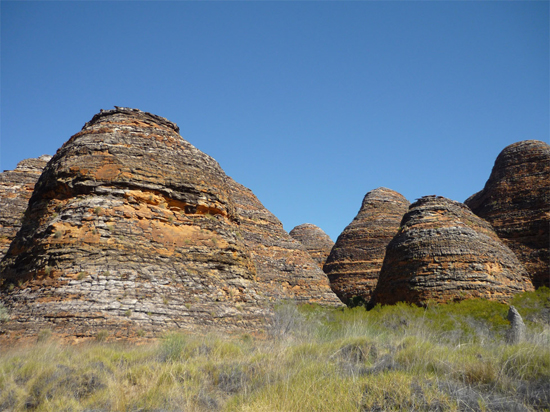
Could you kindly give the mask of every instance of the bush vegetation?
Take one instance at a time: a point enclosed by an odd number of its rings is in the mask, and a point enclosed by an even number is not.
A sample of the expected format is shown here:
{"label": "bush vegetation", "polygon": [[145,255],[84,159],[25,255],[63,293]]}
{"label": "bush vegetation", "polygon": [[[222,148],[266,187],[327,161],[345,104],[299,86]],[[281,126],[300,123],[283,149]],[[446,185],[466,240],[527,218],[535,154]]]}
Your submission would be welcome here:
{"label": "bush vegetation", "polygon": [[544,289],[520,295],[512,302],[524,318],[527,328],[526,341],[516,345],[505,344],[507,306],[499,303],[477,300],[421,308],[404,304],[375,308],[369,311],[361,307],[331,310],[313,306],[279,305],[263,337],[169,333],[153,344],[135,345],[108,342],[108,335],[92,343],[70,346],[58,344],[52,336],[26,348],[3,349],[0,355],[0,410],[71,411],[408,411],[519,411],[550,410],[550,290]]}

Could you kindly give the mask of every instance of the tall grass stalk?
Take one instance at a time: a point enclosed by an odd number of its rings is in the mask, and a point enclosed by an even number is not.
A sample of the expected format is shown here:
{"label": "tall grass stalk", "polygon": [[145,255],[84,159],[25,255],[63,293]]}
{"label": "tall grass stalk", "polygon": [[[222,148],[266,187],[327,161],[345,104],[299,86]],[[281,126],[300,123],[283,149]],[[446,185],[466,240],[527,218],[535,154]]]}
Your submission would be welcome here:
{"label": "tall grass stalk", "polygon": [[0,410],[17,411],[275,411],[523,411],[550,410],[550,330],[547,317],[543,316],[550,307],[550,294],[547,288],[519,297],[513,302],[527,323],[527,340],[517,345],[505,344],[507,306],[495,302],[474,301],[422,308],[401,304],[389,307],[377,307],[368,312],[362,308],[329,310],[314,306],[298,306],[287,303],[277,307],[263,337],[169,333],[154,343],[139,346],[119,343],[97,342],[73,346],[63,345],[48,333],[45,338],[28,347],[4,349],[0,352]]}

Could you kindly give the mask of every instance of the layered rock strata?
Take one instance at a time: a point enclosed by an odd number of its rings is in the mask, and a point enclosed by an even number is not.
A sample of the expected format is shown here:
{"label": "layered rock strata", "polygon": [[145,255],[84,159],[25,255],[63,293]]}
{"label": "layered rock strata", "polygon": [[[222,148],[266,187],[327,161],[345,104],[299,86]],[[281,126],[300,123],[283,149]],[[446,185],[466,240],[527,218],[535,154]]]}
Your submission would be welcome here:
{"label": "layered rock strata", "polygon": [[[227,177],[216,161],[181,138],[178,126],[164,118],[134,109],[117,108],[99,113],[57,151],[37,183],[21,228],[0,266],[0,274],[3,285],[2,300],[9,308],[13,320],[7,327],[11,333],[32,334],[45,327],[70,336],[93,336],[103,330],[115,336],[153,335],[162,330],[173,328],[197,329],[256,328],[270,313],[270,300],[287,299],[333,304],[338,300],[331,292],[328,281],[304,250],[290,257],[276,241],[264,244],[260,235],[249,234],[256,224],[240,218],[234,198],[236,192],[246,192]],[[266,275],[253,250],[244,240],[250,236],[257,240],[256,245],[271,263],[273,272]],[[269,215],[259,203],[257,213]],[[286,234],[289,243],[294,241]],[[268,221],[257,224],[269,225]]]}
{"label": "layered rock strata", "polygon": [[321,269],[322,269],[334,245],[334,243],[326,233],[319,227],[313,224],[305,223],[294,228],[289,232],[290,236],[300,242],[306,249],[311,256]]}
{"label": "layered rock strata", "polygon": [[0,261],[7,251],[11,243],[21,226],[21,223],[34,187],[47,163],[52,157],[48,155],[44,155],[37,158],[26,159],[20,162],[14,170],[5,171],[0,174]]}
{"label": "layered rock strata", "polygon": [[549,248],[550,230],[550,145],[542,141],[528,140],[508,145],[497,157],[491,174],[483,190],[468,198],[465,202],[475,214],[490,222],[497,234],[515,253],[530,275],[535,287],[545,286],[550,287],[550,252]]}
{"label": "layered rock strata", "polygon": [[524,268],[513,253],[498,237],[489,224],[474,214],[464,204],[441,197],[426,196],[413,203],[403,218],[399,231],[388,246],[377,286],[373,294],[371,304],[392,304],[401,301],[417,304],[425,304],[429,302],[444,302],[475,298],[483,298],[501,301],[507,301],[516,293],[533,290],[533,287]]}
{"label": "layered rock strata", "polygon": [[387,246],[397,232],[402,218],[407,211],[409,203],[401,194],[386,188],[378,188],[366,194],[361,207],[356,217],[344,230],[337,240],[324,266],[324,270],[330,279],[331,287],[343,302],[347,303],[353,298],[358,297],[368,302],[377,283]]}
{"label": "layered rock strata", "polygon": [[342,306],[341,302],[331,290],[327,276],[321,270],[306,251],[301,243],[294,239],[284,230],[281,222],[270,212],[264,207],[251,190],[231,179],[227,179],[239,219],[239,233],[245,246],[250,253],[257,272],[257,282],[262,285],[262,289],[259,293],[270,301],[276,301],[282,299],[290,299],[302,303],[316,303],[328,306]]}

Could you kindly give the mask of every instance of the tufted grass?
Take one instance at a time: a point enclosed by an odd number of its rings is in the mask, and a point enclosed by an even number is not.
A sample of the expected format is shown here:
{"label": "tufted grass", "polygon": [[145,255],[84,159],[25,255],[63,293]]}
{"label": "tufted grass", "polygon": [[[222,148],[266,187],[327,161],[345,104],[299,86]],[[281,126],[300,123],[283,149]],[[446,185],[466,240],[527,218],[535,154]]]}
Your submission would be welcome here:
{"label": "tufted grass", "polygon": [[0,410],[15,411],[338,411],[550,411],[550,319],[545,315],[550,307],[550,290],[544,289],[517,296],[513,303],[524,317],[527,327],[527,339],[519,345],[507,345],[505,341],[507,305],[479,300],[420,308],[402,304],[388,307],[377,307],[368,312],[362,308],[330,310],[314,306],[280,305],[263,337],[170,333],[153,343],[138,345],[97,341],[76,346],[61,345],[48,332],[32,346],[0,350]]}

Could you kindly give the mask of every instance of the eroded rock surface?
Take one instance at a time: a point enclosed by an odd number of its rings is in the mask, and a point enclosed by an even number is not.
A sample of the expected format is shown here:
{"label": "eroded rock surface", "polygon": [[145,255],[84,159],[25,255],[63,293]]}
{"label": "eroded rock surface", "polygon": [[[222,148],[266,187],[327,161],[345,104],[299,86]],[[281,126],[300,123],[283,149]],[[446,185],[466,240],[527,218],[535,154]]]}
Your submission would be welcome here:
{"label": "eroded rock surface", "polygon": [[550,145],[542,141],[529,140],[511,144],[503,150],[496,159],[492,172],[483,190],[470,197],[465,202],[475,214],[490,222],[496,232],[515,253],[530,275],[535,287],[545,286],[550,287],[550,252],[549,247],[550,231]]}
{"label": "eroded rock surface", "polygon": [[231,192],[239,219],[239,233],[245,246],[250,253],[256,269],[258,283],[262,285],[261,295],[266,297],[271,301],[276,301],[282,299],[290,299],[303,303],[316,303],[329,306],[342,306],[340,301],[330,288],[328,278],[316,264],[300,242],[294,239],[284,230],[281,222],[261,204],[251,190],[236,182],[232,179],[228,179]]}
{"label": "eroded rock surface", "polygon": [[[226,176],[216,161],[180,137],[178,126],[164,118],[134,109],[118,108],[99,113],[58,150],[38,181],[22,226],[0,266],[4,303],[9,307],[13,321],[7,326],[12,334],[32,334],[45,327],[73,336],[94,336],[103,329],[116,336],[153,335],[163,330],[173,328],[197,329],[256,328],[270,313],[270,302],[288,298],[332,304],[338,299],[331,292],[327,280],[304,250],[294,254],[284,251],[284,240],[278,230],[269,228],[274,217],[262,207],[253,213],[267,216],[265,221],[249,222],[247,217],[241,218],[244,201],[232,198],[254,197]],[[294,241],[283,230],[289,243]],[[248,243],[255,243],[258,251]]]}
{"label": "eroded rock surface", "polygon": [[443,302],[473,298],[485,298],[493,300],[507,301],[516,293],[534,289],[525,270],[512,251],[501,241],[488,223],[474,214],[464,204],[441,197],[426,196],[413,203],[403,218],[400,230],[388,245],[381,273],[371,303],[392,304],[401,301],[417,304],[424,304],[430,301]]}
{"label": "eroded rock surface", "polygon": [[521,316],[517,310],[514,306],[510,306],[507,317],[510,323],[510,328],[507,332],[506,338],[509,344],[519,344],[525,339],[526,327]]}
{"label": "eroded rock surface", "polygon": [[326,233],[319,227],[313,224],[305,223],[294,228],[289,232],[290,236],[300,242],[306,249],[321,269],[322,269],[331,250],[334,245],[334,243]]}
{"label": "eroded rock surface", "polygon": [[21,161],[14,170],[5,171],[0,174],[0,261],[7,251],[11,243],[21,226],[21,223],[34,187],[47,163],[52,157],[48,155],[44,155],[37,158],[32,158]]}
{"label": "eroded rock surface", "polygon": [[402,218],[407,211],[409,203],[401,194],[386,188],[378,188],[366,194],[361,207],[356,217],[344,230],[337,240],[325,264],[324,269],[330,279],[331,287],[344,303],[355,297],[359,297],[368,302],[377,283],[387,246],[397,232]]}

